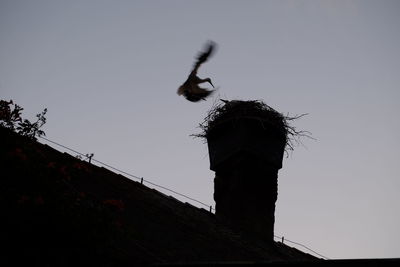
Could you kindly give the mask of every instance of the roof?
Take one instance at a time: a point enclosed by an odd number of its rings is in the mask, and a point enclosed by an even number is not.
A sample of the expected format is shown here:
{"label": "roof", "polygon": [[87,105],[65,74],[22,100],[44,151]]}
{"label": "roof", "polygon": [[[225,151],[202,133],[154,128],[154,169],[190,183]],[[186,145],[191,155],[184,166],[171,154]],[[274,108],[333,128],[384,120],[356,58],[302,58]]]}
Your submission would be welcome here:
{"label": "roof", "polygon": [[283,261],[316,260],[312,256],[278,242],[271,243],[257,240],[231,230],[216,219],[215,215],[206,210],[192,206],[106,169],[78,159],[66,153],[62,153],[48,146],[26,138],[0,127],[0,158],[2,174],[0,190],[0,207],[4,215],[1,219],[4,241],[8,246],[6,255],[19,255],[14,259],[25,260],[42,265],[50,265],[68,266],[77,262],[101,265],[164,264],[198,262]]}

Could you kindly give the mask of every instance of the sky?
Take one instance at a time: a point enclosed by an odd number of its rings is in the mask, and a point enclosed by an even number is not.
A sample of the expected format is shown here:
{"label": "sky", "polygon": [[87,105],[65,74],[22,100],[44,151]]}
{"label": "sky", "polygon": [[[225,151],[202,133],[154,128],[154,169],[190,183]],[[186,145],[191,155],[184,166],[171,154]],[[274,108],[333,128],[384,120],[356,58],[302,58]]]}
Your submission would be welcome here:
{"label": "sky", "polygon": [[[41,0],[0,0],[0,99],[13,101],[24,108],[23,117],[34,120],[36,114],[47,108],[47,122],[43,128],[47,138],[84,153],[94,153],[94,158],[124,171],[213,205],[213,173],[209,168],[207,145],[201,140],[190,137],[201,130],[197,127],[217,99],[261,100],[284,114],[309,114],[292,123],[297,129],[310,131],[315,140],[305,138],[284,160],[278,182],[279,190],[276,208],[275,234],[303,244],[329,258],[381,258],[400,257],[400,167],[399,156],[400,106],[397,102],[400,98],[400,1],[338,0],[215,1]],[[186,79],[194,62],[194,58],[208,39],[218,43],[218,52],[199,69],[199,77],[209,77],[219,89],[211,99],[194,104],[177,95],[176,90]],[[51,145],[62,152],[66,149]]]}

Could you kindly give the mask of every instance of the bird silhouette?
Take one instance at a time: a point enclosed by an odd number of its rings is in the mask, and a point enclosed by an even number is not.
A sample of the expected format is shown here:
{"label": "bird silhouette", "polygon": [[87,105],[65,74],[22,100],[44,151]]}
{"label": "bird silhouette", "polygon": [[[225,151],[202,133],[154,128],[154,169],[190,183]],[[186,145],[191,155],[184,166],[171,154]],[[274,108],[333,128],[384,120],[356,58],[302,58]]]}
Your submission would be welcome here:
{"label": "bird silhouette", "polygon": [[207,82],[214,88],[215,88],[211,81],[211,79],[209,78],[202,79],[197,76],[197,72],[199,68],[203,63],[207,61],[210,56],[215,52],[216,47],[216,43],[210,40],[206,45],[206,49],[197,56],[197,59],[192,70],[187,79],[178,89],[177,94],[182,95],[188,100],[192,102],[197,102],[201,100],[206,100],[206,98],[210,96],[215,90],[209,90],[205,88],[200,88],[199,84]]}

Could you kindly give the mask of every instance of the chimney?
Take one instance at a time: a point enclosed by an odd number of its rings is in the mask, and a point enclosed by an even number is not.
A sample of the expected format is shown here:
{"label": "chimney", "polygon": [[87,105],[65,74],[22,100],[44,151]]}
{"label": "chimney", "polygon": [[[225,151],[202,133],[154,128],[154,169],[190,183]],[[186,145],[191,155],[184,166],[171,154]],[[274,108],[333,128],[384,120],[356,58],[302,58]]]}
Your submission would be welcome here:
{"label": "chimney", "polygon": [[277,185],[278,171],[282,166],[282,161],[287,137],[285,117],[262,102],[258,101],[236,101],[223,101],[225,104],[218,105],[211,111],[206,119],[206,125],[202,125],[208,145],[211,170],[215,171],[214,188],[214,199],[216,203],[216,216],[231,227],[243,233],[252,235],[267,241],[273,241],[274,231],[274,221],[275,203],[277,199]]}

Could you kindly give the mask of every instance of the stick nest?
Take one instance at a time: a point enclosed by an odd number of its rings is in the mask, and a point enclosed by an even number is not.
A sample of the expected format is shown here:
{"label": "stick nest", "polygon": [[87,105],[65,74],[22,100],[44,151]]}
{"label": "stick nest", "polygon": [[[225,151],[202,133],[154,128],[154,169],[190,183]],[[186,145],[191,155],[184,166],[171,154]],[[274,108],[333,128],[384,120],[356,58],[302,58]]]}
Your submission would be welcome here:
{"label": "stick nest", "polygon": [[258,120],[264,128],[272,127],[280,133],[285,141],[285,152],[293,151],[295,146],[300,143],[300,137],[307,137],[312,138],[310,132],[306,131],[300,131],[290,124],[292,121],[300,118],[308,114],[304,114],[293,116],[285,115],[277,111],[260,100],[253,100],[247,101],[235,100],[229,101],[221,99],[217,102],[216,102],[208,113],[203,122],[198,125],[201,130],[200,134],[193,134],[192,136],[201,138],[206,141],[213,129],[218,125],[228,121],[233,121],[244,118]]}

